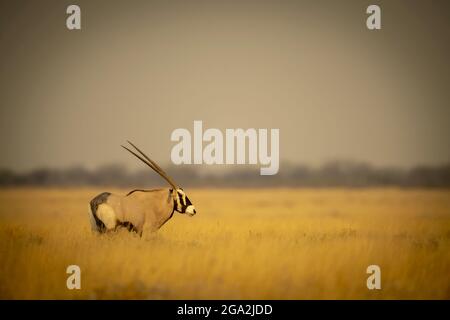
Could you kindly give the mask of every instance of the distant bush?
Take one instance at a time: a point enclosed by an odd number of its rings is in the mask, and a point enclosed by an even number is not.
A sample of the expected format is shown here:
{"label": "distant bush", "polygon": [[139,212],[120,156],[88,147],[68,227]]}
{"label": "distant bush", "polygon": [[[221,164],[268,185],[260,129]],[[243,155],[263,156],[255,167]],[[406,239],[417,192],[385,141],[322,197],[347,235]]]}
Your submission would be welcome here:
{"label": "distant bush", "polygon": [[[281,165],[279,173],[273,176],[261,176],[257,168],[248,167],[232,170],[228,170],[220,174],[203,173],[200,167],[190,166],[171,166],[168,171],[180,185],[190,187],[313,187],[372,187],[376,186],[423,187],[450,187],[450,164],[436,167],[428,167],[422,166],[406,170],[395,168],[376,168],[367,164],[348,161],[333,161],[319,168],[312,168],[302,165]],[[165,185],[164,181],[154,173],[146,169],[133,172],[126,170],[124,166],[114,164],[100,167],[95,170],[88,170],[82,167],[76,167],[65,169],[40,168],[24,173],[19,173],[6,169],[0,169],[0,186],[113,186],[122,187],[158,185]]]}

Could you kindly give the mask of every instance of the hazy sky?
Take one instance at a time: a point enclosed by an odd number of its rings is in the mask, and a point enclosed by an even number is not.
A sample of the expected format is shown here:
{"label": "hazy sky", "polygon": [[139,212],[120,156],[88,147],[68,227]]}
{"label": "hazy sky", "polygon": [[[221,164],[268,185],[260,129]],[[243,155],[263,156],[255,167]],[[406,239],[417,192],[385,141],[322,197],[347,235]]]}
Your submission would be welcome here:
{"label": "hazy sky", "polygon": [[[205,128],[280,128],[280,159],[315,165],[334,159],[353,159],[383,166],[389,165],[408,167],[420,164],[442,164],[450,161],[449,136],[450,102],[450,1],[132,1],[31,1],[3,1],[0,6],[0,139],[2,149],[0,167],[24,170],[40,167],[95,166],[110,163],[123,163],[132,167],[141,166],[118,146],[127,139],[134,141],[161,163],[169,163],[171,146],[170,135],[175,128],[193,128],[193,120],[202,120]],[[368,31],[365,24],[367,5],[378,3],[382,10],[382,31]],[[82,13],[82,31],[66,30],[66,7],[73,3],[80,5]]]}

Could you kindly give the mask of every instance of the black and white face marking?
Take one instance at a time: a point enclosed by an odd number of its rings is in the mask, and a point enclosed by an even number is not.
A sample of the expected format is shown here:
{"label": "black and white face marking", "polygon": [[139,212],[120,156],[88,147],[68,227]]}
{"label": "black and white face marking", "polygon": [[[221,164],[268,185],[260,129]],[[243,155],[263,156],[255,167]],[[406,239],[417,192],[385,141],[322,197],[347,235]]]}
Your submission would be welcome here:
{"label": "black and white face marking", "polygon": [[181,188],[177,190],[177,196],[175,200],[176,204],[176,211],[180,212],[181,213],[186,213],[190,215],[191,216],[195,215],[196,213],[195,207],[194,207],[189,199]]}

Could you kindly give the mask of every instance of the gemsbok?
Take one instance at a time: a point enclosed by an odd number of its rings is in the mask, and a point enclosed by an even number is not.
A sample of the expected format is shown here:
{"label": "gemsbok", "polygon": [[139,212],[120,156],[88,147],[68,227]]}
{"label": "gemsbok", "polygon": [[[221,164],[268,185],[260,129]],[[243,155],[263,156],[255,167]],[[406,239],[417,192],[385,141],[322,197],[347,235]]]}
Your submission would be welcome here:
{"label": "gemsbok", "polygon": [[122,145],[122,147],[135,156],[155,171],[169,183],[172,188],[164,188],[148,190],[137,189],[130,191],[126,196],[104,192],[93,198],[90,202],[89,212],[92,230],[101,233],[113,231],[121,227],[125,227],[129,231],[133,231],[141,236],[144,228],[155,231],[162,227],[173,215],[175,211],[192,216],[196,214],[196,210],[182,188],[179,188],[172,178],[168,176],[160,166],[153,161],[132,143],[128,142],[139,154]]}

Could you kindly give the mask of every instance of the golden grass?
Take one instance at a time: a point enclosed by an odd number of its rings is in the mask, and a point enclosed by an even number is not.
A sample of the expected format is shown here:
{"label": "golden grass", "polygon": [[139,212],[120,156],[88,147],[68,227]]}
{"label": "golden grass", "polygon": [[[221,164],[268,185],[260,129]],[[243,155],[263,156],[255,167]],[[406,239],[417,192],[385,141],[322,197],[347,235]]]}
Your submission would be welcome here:
{"label": "golden grass", "polygon": [[[12,189],[0,191],[0,298],[7,299],[105,299],[109,298],[134,299],[216,299],[223,298],[246,299],[450,299],[450,190],[434,190],[363,189],[359,190],[335,189],[191,190],[187,193],[196,206],[198,214],[192,218],[177,214],[156,234],[145,233],[142,239],[124,231],[100,237],[91,233],[86,205],[100,190],[87,189],[67,190]],[[382,274],[382,290],[368,290],[366,286],[366,267],[372,264],[380,265]],[[71,264],[80,265],[82,272],[81,290],[67,290],[66,285],[66,267]]]}

